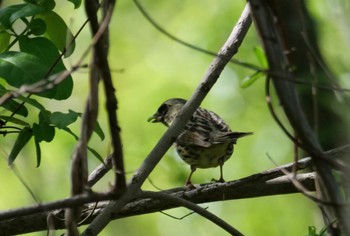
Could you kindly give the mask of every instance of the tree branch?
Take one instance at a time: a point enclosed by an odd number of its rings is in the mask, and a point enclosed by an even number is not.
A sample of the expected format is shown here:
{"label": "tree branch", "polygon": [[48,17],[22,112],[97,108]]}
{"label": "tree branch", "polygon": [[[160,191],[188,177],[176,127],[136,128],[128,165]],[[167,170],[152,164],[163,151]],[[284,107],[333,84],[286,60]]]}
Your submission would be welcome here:
{"label": "tree branch", "polygon": [[[185,187],[181,187],[165,190],[160,192],[183,198],[196,204],[201,203],[258,197],[285,194],[298,193],[292,182],[288,177],[284,175],[281,169],[291,171],[295,163],[293,162],[240,179],[224,183],[213,183],[197,185],[195,190],[188,191]],[[81,218],[85,219],[88,215],[92,215],[83,224],[89,224],[109,204],[104,201],[113,199],[116,195],[108,194],[94,194],[90,195],[80,195],[66,199],[23,208],[9,210],[0,212],[0,232],[6,235],[11,235],[27,233],[39,231],[48,229],[46,220],[48,212],[54,216],[52,225],[57,229],[64,229],[64,208],[77,206],[89,203],[94,203],[87,205]],[[152,213],[177,207],[178,205],[166,201],[151,199],[135,199],[124,206],[120,212],[111,214],[111,219],[118,219],[138,215]],[[327,154],[335,159],[344,161],[348,160],[350,149],[350,144],[328,151]],[[296,180],[310,191],[315,191],[314,180],[315,176],[311,173],[297,175]],[[311,158],[300,159],[297,163],[297,168],[304,171],[310,167],[311,163]],[[100,166],[93,173],[98,172],[105,167]],[[100,202],[96,209],[95,208],[95,202]],[[90,178],[95,174],[91,174]]]}
{"label": "tree branch", "polygon": [[111,219],[111,214],[119,211],[133,198],[139,193],[141,186],[154,168],[169,148],[175,139],[180,133],[183,128],[194,112],[198,107],[217,80],[220,74],[232,57],[237,51],[247,32],[251,23],[251,20],[249,14],[249,7],[247,4],[239,20],[228,39],[220,51],[219,56],[214,59],[206,73],[203,80],[181,111],[173,123],[168,129],[134,175],[132,178],[131,183],[128,185],[126,193],[117,201],[112,201],[108,207],[92,222],[82,235],[96,235],[104,229]]}
{"label": "tree branch", "polygon": [[[288,51],[284,43],[288,40],[284,37],[283,30],[279,25],[279,20],[274,10],[279,1],[249,0],[252,8],[252,16],[258,32],[261,38],[269,64],[269,75],[272,78],[279,100],[290,123],[301,141],[301,147],[312,157],[314,166],[317,172],[319,179],[318,179],[321,186],[321,193],[324,201],[333,203],[333,205],[327,206],[324,212],[331,213],[326,217],[331,220],[335,215],[338,219],[344,234],[350,236],[350,224],[347,223],[350,215],[347,207],[342,207],[346,204],[341,192],[340,187],[335,178],[332,172],[332,168],[336,168],[341,169],[345,174],[349,171],[344,164],[333,160],[329,156],[324,153],[319,143],[315,134],[307,121],[296,92],[294,83],[281,79],[274,79],[280,77],[291,80],[295,77],[289,68],[292,68],[284,52]],[[331,225],[330,222],[324,222],[328,225]]]}
{"label": "tree branch", "polygon": [[243,234],[224,221],[220,218],[203,208],[189,201],[179,197],[172,195],[160,192],[154,192],[144,191],[141,195],[141,197],[163,200],[164,201],[173,203],[179,206],[182,206],[192,210],[205,218],[206,218],[220,227],[232,235],[243,236]]}
{"label": "tree branch", "polygon": [[[160,193],[183,199],[196,204],[220,201],[268,196],[282,194],[298,193],[291,180],[280,171],[282,166],[241,179],[224,183],[213,183],[197,185],[197,189],[191,190],[182,187],[161,191]],[[6,235],[12,235],[47,230],[47,211],[57,209],[56,211],[51,211],[52,216],[52,225],[57,229],[64,229],[64,212],[63,208],[94,202],[101,201],[95,209],[95,203],[88,205],[83,211],[82,219],[90,215],[92,216],[82,223],[89,224],[109,205],[105,201],[113,198],[113,195],[108,195],[82,195],[63,200],[45,204],[2,212],[0,215],[0,232]],[[164,199],[153,199],[148,196],[141,193],[138,198],[125,205],[120,212],[111,214],[111,219],[118,219],[133,216],[157,212],[178,207],[183,205],[178,203]],[[306,188],[310,191],[315,191],[314,180],[314,175],[310,173],[296,175],[297,180]],[[300,167],[305,168],[310,164],[310,158],[300,160]],[[292,168],[293,163],[283,166],[283,168]]]}

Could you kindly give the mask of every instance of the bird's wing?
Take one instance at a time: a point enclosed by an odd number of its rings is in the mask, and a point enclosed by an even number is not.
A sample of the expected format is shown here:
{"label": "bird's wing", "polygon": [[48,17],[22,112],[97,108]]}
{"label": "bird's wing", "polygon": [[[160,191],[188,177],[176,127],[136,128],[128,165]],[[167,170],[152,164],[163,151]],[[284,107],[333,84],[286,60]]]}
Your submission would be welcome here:
{"label": "bird's wing", "polygon": [[197,125],[193,125],[178,136],[176,142],[181,145],[192,146],[209,147],[213,144],[209,141],[209,133],[203,130],[199,127]]}

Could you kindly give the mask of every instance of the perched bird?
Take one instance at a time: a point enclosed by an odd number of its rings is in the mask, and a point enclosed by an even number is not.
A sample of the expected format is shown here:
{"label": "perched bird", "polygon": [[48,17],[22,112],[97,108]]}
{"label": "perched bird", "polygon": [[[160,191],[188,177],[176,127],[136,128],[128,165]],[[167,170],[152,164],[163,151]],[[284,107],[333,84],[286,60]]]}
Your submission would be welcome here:
{"label": "perched bird", "polygon": [[[194,113],[186,125],[184,129],[175,141],[175,147],[182,160],[191,166],[191,171],[186,183],[187,186],[193,186],[190,179],[197,168],[210,168],[220,166],[220,177],[219,182],[224,182],[223,175],[223,163],[230,158],[233,152],[233,145],[236,144],[237,139],[252,134],[252,132],[232,132],[228,125],[215,113],[211,111],[202,108],[198,108]],[[186,102],[186,100],[179,98],[173,98],[164,102],[153,116],[147,120],[153,123],[160,122],[169,127],[172,123]]]}

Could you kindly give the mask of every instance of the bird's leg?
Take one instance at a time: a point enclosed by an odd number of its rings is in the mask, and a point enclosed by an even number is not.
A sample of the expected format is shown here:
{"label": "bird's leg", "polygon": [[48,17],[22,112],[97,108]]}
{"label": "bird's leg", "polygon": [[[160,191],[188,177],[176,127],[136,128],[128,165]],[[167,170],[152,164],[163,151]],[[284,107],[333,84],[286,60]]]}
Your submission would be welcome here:
{"label": "bird's leg", "polygon": [[225,181],[223,177],[223,163],[221,163],[220,166],[220,180],[219,178],[218,182],[224,183]]}
{"label": "bird's leg", "polygon": [[213,178],[212,181],[215,182],[219,182],[224,183],[225,181],[223,177],[223,166],[224,162],[220,160],[220,164],[219,162],[220,168],[220,178],[221,179],[217,180]]}
{"label": "bird's leg", "polygon": [[191,180],[191,178],[196,169],[196,166],[192,165],[191,166],[191,171],[189,177],[188,177],[186,182],[186,186],[191,188],[195,188],[192,183]]}

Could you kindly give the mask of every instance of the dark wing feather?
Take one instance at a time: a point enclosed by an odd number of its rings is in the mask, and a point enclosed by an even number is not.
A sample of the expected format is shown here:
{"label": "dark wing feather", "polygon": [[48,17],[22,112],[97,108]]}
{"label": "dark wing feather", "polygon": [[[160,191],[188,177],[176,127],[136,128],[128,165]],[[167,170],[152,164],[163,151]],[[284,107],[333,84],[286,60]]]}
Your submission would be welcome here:
{"label": "dark wing feather", "polygon": [[236,139],[252,134],[251,132],[232,132],[228,125],[216,114],[205,109],[199,108],[194,114],[190,121],[186,124],[184,132],[177,138],[176,142],[181,145],[194,146],[209,147],[214,144],[227,143],[236,143]]}
{"label": "dark wing feather", "polygon": [[[213,144],[220,143],[222,142],[217,140],[216,139],[217,136],[220,140],[220,137],[226,134],[231,133],[231,131],[227,124],[216,114],[205,109],[198,108],[194,114],[189,122],[186,124],[184,132],[180,134],[176,141],[179,144],[191,146],[209,147]],[[222,141],[223,139],[223,143],[228,141],[221,138]]]}

